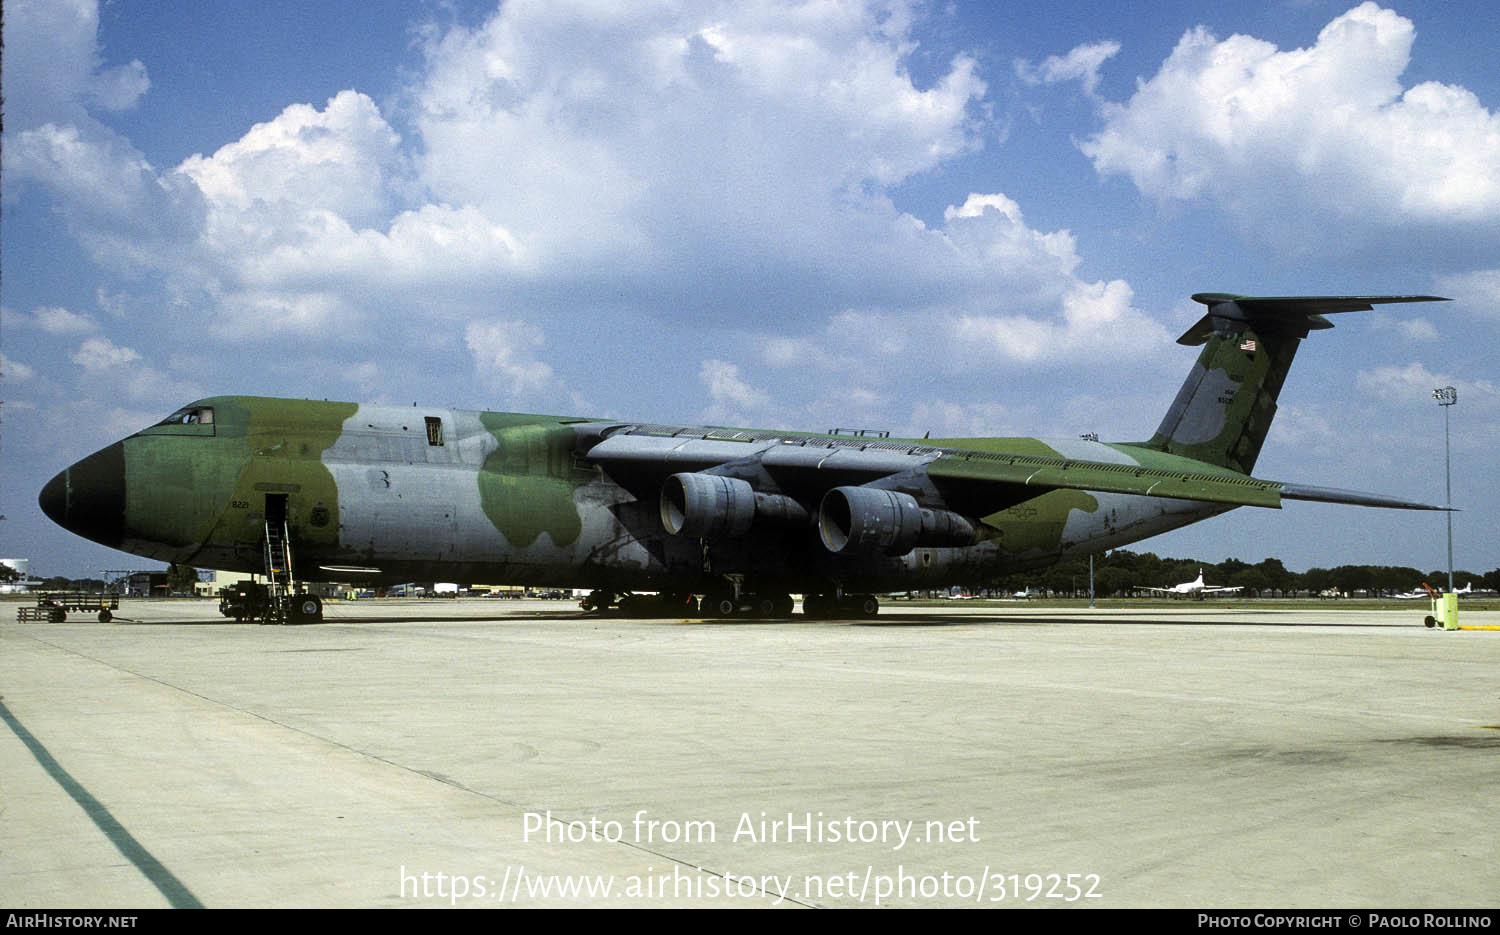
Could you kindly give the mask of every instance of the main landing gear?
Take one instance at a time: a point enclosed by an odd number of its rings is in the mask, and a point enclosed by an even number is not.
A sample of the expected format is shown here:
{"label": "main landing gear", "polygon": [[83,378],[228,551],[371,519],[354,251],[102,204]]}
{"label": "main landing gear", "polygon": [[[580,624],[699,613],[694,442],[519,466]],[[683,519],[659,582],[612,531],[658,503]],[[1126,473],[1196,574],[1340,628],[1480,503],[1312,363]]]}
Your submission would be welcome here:
{"label": "main landing gear", "polygon": [[[737,594],[732,587],[726,585],[710,589],[700,599],[689,593],[667,593],[648,595],[596,590],[579,602],[583,611],[637,618],[687,618],[699,616],[710,619],[786,619],[794,616],[795,602],[789,593],[780,591],[754,592],[742,590]],[[875,617],[879,610],[879,600],[874,595],[835,593],[807,594],[803,601],[803,615],[816,619],[856,619]]]}
{"label": "main landing gear", "polygon": [[784,592],[751,593],[742,591],[738,597],[728,587],[711,591],[704,596],[701,606],[701,613],[703,617],[718,618],[740,617],[765,619],[791,617],[794,609],[794,602],[791,596]]}
{"label": "main landing gear", "polygon": [[[701,615],[708,618],[726,618],[735,617],[765,619],[788,618],[793,616],[794,602],[791,596],[783,592],[750,594],[744,593],[737,599],[727,590],[706,594],[702,602]],[[872,594],[806,594],[803,600],[803,615],[816,619],[856,619],[875,617],[879,610],[879,600]]]}
{"label": "main landing gear", "polygon": [[810,594],[805,596],[803,603],[803,612],[805,616],[822,619],[843,619],[875,617],[879,610],[879,599],[872,594]]}
{"label": "main landing gear", "polygon": [[669,617],[693,617],[699,615],[699,602],[692,593],[665,592],[654,595],[646,595],[626,593],[618,595],[613,591],[595,590],[580,602],[580,608],[587,612],[616,613],[623,616],[638,618]]}

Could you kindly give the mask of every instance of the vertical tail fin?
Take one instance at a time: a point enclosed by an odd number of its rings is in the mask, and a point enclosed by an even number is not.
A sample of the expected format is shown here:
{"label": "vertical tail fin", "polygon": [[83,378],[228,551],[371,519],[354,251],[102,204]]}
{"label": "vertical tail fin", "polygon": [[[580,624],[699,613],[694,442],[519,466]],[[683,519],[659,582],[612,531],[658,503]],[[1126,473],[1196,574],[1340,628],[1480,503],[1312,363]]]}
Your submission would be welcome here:
{"label": "vertical tail fin", "polygon": [[1277,399],[1300,342],[1311,331],[1334,327],[1323,314],[1370,310],[1374,304],[1444,300],[1434,296],[1255,297],[1202,292],[1191,298],[1209,307],[1205,316],[1177,340],[1179,344],[1204,347],[1153,438],[1144,445],[1248,474],[1252,470],[1277,408]]}

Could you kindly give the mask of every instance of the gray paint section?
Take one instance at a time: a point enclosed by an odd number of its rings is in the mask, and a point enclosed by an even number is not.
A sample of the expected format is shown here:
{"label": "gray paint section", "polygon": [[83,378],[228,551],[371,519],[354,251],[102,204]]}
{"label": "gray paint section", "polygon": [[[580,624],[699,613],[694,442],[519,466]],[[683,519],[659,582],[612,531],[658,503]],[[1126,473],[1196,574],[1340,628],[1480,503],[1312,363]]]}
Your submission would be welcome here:
{"label": "gray paint section", "polygon": [[[1160,432],[1179,444],[1201,444],[1217,438],[1224,430],[1227,403],[1242,385],[1240,381],[1233,380],[1222,368],[1204,372],[1201,379],[1195,382],[1190,377],[1162,424]],[[1194,376],[1203,368],[1195,364]]]}
{"label": "gray paint section", "polygon": [[1044,438],[1039,440],[1056,451],[1065,459],[1120,464],[1134,465],[1139,463],[1137,459],[1109,445],[1080,438]]}

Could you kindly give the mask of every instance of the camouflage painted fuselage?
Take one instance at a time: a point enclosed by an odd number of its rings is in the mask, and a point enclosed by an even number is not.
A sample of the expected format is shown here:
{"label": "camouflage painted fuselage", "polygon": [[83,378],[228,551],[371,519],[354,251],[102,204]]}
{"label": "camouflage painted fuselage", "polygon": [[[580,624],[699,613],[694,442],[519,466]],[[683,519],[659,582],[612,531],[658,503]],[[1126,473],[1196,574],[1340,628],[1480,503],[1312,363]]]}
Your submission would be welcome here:
{"label": "camouflage painted fuselage", "polygon": [[164,561],[246,572],[263,572],[268,521],[286,525],[297,579],[538,584],[622,591],[706,592],[729,583],[765,593],[879,592],[969,583],[1146,538],[1242,505],[1279,507],[1282,497],[1410,508],[1423,506],[1382,497],[1254,479],[1252,470],[1299,342],[1309,331],[1330,327],[1320,313],[1368,309],[1371,302],[1426,300],[1431,297],[1249,297],[1203,294],[1209,312],[1180,342],[1204,347],[1153,438],[1134,444],[1024,438],[898,439],[618,422],[597,419],[233,396],[206,398],[62,471],[41,491],[41,508],[61,525],[98,542]]}
{"label": "camouflage painted fuselage", "polygon": [[[802,592],[837,582],[850,590],[894,590],[957,583],[1134,541],[1224,510],[1225,505],[1077,490],[1028,491],[1024,499],[1002,496],[982,519],[981,540],[967,547],[918,547],[900,555],[838,555],[824,547],[813,524],[757,526],[732,539],[701,539],[669,534],[660,520],[658,492],[668,474],[732,462],[743,475],[757,455],[797,453],[822,467],[766,468],[757,489],[784,492],[808,504],[811,515],[824,488],[891,468],[937,477],[966,450],[1204,471],[1206,466],[1148,449],[1075,440],[1047,442],[1035,439],[899,440],[630,424],[530,415],[246,397],[216,397],[192,403],[182,413],[212,413],[212,421],[184,423],[181,414],[113,445],[61,473],[43,496],[44,507],[63,525],[106,544],[163,561],[247,572],[263,571],[264,528],[270,499],[282,497],[299,580],[438,580],[652,590],[698,590],[724,574],[740,574],[762,586]],[[654,441],[676,457],[614,459],[598,445]],[[882,459],[871,469],[857,460],[873,453]]]}

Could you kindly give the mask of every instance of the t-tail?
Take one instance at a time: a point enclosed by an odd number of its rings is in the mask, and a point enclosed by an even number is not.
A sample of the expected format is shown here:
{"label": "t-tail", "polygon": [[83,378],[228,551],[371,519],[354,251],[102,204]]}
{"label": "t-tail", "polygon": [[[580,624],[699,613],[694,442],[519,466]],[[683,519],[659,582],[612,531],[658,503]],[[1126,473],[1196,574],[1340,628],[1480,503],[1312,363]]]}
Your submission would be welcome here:
{"label": "t-tail", "polygon": [[1250,474],[1277,409],[1277,399],[1301,340],[1311,331],[1332,328],[1324,314],[1372,310],[1373,304],[1446,301],[1435,296],[1334,296],[1258,297],[1202,292],[1191,297],[1209,308],[1205,316],[1177,340],[1179,344],[1204,347],[1152,439],[1145,446]]}

